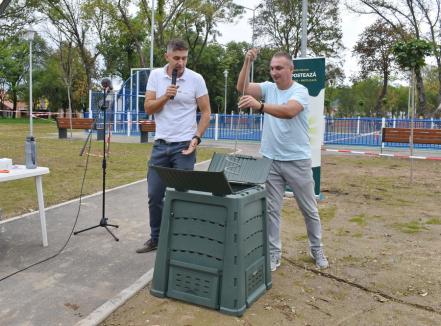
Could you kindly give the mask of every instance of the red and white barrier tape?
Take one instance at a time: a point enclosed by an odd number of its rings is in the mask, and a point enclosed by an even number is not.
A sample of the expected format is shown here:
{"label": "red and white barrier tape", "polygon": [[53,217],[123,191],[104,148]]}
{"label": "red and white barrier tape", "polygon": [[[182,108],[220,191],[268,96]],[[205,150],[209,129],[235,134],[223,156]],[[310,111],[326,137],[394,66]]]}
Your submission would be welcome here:
{"label": "red and white barrier tape", "polygon": [[345,153],[356,154],[361,155],[376,156],[393,157],[405,159],[415,159],[430,160],[441,161],[441,157],[427,156],[404,155],[400,154],[385,153],[369,152],[362,151],[348,150],[344,150],[332,149],[322,148],[322,151],[334,152]]}

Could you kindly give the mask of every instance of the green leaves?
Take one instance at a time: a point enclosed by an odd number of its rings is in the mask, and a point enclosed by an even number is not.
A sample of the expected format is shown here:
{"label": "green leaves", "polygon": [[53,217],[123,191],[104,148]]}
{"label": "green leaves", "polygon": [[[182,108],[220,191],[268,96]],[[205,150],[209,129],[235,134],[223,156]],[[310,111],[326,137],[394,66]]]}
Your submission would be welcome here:
{"label": "green leaves", "polygon": [[404,69],[416,69],[425,66],[425,57],[432,54],[433,49],[431,43],[424,40],[418,39],[412,39],[408,41],[402,41],[395,43],[392,50],[400,67]]}

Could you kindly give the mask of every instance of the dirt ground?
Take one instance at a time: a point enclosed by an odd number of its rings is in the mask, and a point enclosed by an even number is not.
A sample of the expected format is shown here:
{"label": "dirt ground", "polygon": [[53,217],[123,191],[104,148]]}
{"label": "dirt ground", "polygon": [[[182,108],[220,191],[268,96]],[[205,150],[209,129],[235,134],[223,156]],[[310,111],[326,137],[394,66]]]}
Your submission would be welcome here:
{"label": "dirt ground", "polygon": [[241,318],[224,315],[216,311],[170,299],[160,299],[150,295],[148,287],[142,290],[109,317],[102,325],[339,325],[441,325],[441,248],[441,162],[418,160],[413,162],[413,182],[410,181],[410,161],[402,159],[344,155],[324,155],[322,165],[322,190],[324,198],[319,204],[322,223],[325,252],[330,262],[330,268],[322,272],[317,271],[307,254],[307,241],[304,223],[294,199],[287,198],[284,205],[282,232],[283,240],[283,258],[281,267],[272,274],[274,286],[256,301]]}

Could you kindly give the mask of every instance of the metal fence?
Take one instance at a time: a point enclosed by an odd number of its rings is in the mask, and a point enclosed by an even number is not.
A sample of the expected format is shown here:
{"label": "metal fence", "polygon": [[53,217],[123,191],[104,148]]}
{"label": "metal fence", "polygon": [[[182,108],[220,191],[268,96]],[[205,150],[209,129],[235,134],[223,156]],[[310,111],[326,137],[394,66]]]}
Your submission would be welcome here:
{"label": "metal fence", "polygon": [[[324,144],[367,146],[400,147],[409,147],[409,144],[401,143],[386,143],[382,144],[382,127],[405,128],[410,128],[412,122],[408,119],[386,118],[339,118],[325,117],[325,124]],[[441,129],[441,119],[414,119],[414,128]],[[441,145],[431,144],[414,144],[414,148],[427,149],[441,149]]]}
{"label": "metal fence", "polygon": [[[408,144],[388,143],[382,144],[382,127],[410,128],[410,119],[380,118],[368,118],[364,117],[354,118],[341,118],[325,117],[324,145],[347,145],[381,147],[408,147]],[[264,115],[236,114],[212,114],[209,127],[205,133],[204,138],[219,140],[236,140],[261,141]],[[106,106],[107,121],[111,124],[111,129],[114,134],[127,135],[139,135],[139,120],[150,118],[143,110],[143,99],[139,94],[135,96],[122,92],[108,95],[105,102]],[[103,110],[99,110],[103,104],[103,95],[99,93],[92,93],[91,98],[89,116],[97,119],[97,126],[102,127]],[[415,119],[414,128],[422,128],[441,129],[441,119]],[[414,148],[435,149],[441,149],[441,145],[427,144],[415,144]]]}

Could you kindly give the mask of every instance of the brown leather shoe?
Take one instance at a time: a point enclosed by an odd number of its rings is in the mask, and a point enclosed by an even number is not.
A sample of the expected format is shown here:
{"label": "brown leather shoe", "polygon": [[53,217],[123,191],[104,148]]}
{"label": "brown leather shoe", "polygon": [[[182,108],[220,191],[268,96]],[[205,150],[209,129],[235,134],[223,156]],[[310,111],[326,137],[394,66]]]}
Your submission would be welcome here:
{"label": "brown leather shoe", "polygon": [[149,239],[144,245],[143,247],[136,250],[137,253],[145,253],[156,250],[158,245],[157,241],[155,241],[151,239]]}

